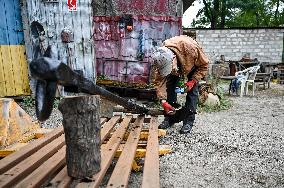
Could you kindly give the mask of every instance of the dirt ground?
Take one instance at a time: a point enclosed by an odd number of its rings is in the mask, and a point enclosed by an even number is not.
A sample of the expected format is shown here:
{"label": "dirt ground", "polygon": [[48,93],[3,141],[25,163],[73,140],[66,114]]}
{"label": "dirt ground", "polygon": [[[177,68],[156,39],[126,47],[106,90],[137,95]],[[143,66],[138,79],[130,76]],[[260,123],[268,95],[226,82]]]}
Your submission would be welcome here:
{"label": "dirt ground", "polygon": [[[246,96],[242,98],[236,96],[230,97],[233,103],[233,107],[229,110],[211,113],[199,113],[196,118],[195,126],[191,134],[187,135],[180,135],[178,132],[182,125],[181,123],[169,129],[167,134],[164,138],[160,139],[160,144],[167,144],[172,147],[173,153],[160,157],[160,167],[161,187],[173,187],[177,188],[182,187],[253,187],[284,187],[284,85],[279,85],[273,84],[271,89],[257,91],[255,96]],[[129,187],[139,187],[137,183],[139,174],[133,180]]]}

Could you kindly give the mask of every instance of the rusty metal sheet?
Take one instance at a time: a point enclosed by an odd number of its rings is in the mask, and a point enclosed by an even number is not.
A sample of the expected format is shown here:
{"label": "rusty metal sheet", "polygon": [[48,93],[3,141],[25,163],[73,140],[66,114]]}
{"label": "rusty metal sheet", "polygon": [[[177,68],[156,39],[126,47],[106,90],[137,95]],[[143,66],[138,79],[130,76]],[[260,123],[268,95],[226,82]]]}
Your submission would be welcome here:
{"label": "rusty metal sheet", "polygon": [[[96,70],[98,75],[103,75],[113,80],[134,83],[148,83],[149,79],[149,72],[151,60],[151,55],[156,47],[161,45],[164,40],[177,35],[181,34],[181,18],[172,16],[157,16],[133,15],[133,30],[129,31],[119,25],[120,16],[111,17],[101,16],[94,16],[94,36],[96,52],[97,64]],[[142,57],[138,56],[142,53]]]}

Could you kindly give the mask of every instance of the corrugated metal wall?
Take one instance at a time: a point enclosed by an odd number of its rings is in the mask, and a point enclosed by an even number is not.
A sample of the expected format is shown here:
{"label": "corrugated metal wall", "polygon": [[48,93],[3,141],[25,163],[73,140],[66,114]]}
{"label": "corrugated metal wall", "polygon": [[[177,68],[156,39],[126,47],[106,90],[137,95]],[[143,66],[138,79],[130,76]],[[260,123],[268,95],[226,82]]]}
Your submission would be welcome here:
{"label": "corrugated metal wall", "polygon": [[24,41],[22,23],[21,15],[20,10],[20,4],[19,0],[0,0],[0,5],[1,9],[0,14],[0,73],[0,97],[9,96],[13,96],[26,95],[30,94],[29,84],[28,79],[28,68],[25,53]]}
{"label": "corrugated metal wall", "polygon": [[94,19],[94,28],[95,26],[94,36],[96,47],[97,69],[97,75],[103,75],[112,80],[115,80],[123,82],[138,83],[148,83],[149,79],[151,55],[155,47],[161,46],[162,42],[166,39],[181,34],[181,20],[179,17],[151,16],[133,16],[133,30],[129,32],[127,30],[119,28],[119,16],[113,17],[96,16]]}
{"label": "corrugated metal wall", "polygon": [[[68,0],[23,0],[22,13],[24,25],[25,41],[26,42],[27,56],[29,61],[33,59],[36,51],[36,46],[40,45],[42,49],[46,48],[48,44],[55,45],[57,46],[59,59],[61,60],[75,70],[81,70],[84,74],[84,76],[94,80],[96,77],[95,67],[94,48],[93,50],[94,45],[92,36],[93,30],[93,21],[91,0],[77,0],[72,2],[77,2],[77,11],[72,11],[68,10]],[[70,42],[62,42],[61,34],[63,30],[70,32],[71,40]]]}
{"label": "corrugated metal wall", "polygon": [[[182,0],[112,0],[108,1],[102,0],[96,0],[94,3],[94,34],[96,54],[97,64],[97,74],[112,80],[123,82],[148,84],[150,69],[151,55],[155,48],[161,45],[164,40],[180,34],[182,33],[182,25],[181,21],[182,11]],[[126,26],[129,19],[130,18],[133,23],[133,29],[128,30]]]}

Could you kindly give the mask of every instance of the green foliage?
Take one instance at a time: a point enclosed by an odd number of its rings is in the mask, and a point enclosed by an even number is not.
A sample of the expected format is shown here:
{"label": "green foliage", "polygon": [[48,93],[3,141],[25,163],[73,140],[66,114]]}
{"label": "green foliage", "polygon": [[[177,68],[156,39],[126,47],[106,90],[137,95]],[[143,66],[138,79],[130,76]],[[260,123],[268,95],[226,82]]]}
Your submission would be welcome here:
{"label": "green foliage", "polygon": [[224,97],[219,97],[220,103],[220,105],[208,105],[198,104],[197,109],[198,112],[216,112],[224,110],[227,110],[231,108],[232,106],[232,101],[226,96],[222,96]]}
{"label": "green foliage", "polygon": [[99,75],[98,77],[97,75],[97,80],[109,80],[109,78],[105,75]]}
{"label": "green foliage", "polygon": [[193,27],[203,27],[220,28],[243,27],[274,27],[283,26],[284,22],[284,1],[280,0],[198,0],[203,3],[204,7],[198,12],[197,17],[193,22]]}
{"label": "green foliage", "polygon": [[35,106],[35,102],[34,98],[33,98],[30,96],[27,96],[23,97],[23,103],[25,107],[31,107]]}
{"label": "green foliage", "polygon": [[[33,97],[29,96],[25,96],[23,99],[23,103],[25,107],[34,107],[35,105],[35,99]],[[53,106],[54,108],[58,108],[58,106],[62,98],[61,97],[59,98],[55,98]]]}
{"label": "green foliage", "polygon": [[[219,79],[218,79],[211,77],[208,82],[213,86],[215,91],[214,91],[217,96],[219,97],[220,105],[208,105],[198,104],[198,106],[197,108],[199,112],[215,112],[223,110],[227,110],[231,108],[232,106],[232,101],[225,95],[224,86],[223,88],[224,83]],[[227,84],[226,82],[225,84]]]}
{"label": "green foliage", "polygon": [[61,97],[57,98],[55,98],[53,106],[53,108],[58,108],[58,106],[60,102],[63,98]]}

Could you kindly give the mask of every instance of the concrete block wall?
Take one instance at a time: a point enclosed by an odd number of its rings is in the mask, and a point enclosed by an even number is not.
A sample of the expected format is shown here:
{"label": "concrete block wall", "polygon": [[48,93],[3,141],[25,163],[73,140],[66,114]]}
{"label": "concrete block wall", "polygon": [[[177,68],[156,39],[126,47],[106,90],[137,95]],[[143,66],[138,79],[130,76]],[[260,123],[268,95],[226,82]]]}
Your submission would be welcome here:
{"label": "concrete block wall", "polygon": [[202,46],[205,52],[209,57],[212,62],[219,60],[221,55],[224,55],[227,62],[229,60],[236,61],[240,60],[245,54],[250,54],[251,59],[257,58],[261,62],[268,62],[272,64],[278,63],[282,63],[283,43],[283,36],[284,28],[277,29],[235,29],[213,30],[202,29],[200,30],[196,30],[196,39]]}

